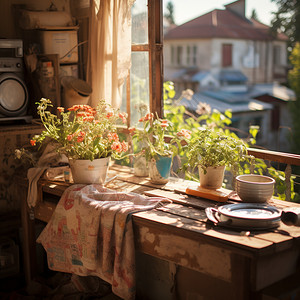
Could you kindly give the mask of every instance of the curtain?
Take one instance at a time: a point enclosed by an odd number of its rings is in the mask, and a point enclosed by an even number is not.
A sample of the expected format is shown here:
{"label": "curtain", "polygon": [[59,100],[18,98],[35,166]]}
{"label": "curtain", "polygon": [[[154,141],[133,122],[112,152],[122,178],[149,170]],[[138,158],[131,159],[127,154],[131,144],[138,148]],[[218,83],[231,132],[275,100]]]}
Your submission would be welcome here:
{"label": "curtain", "polygon": [[131,7],[135,0],[90,0],[90,14],[89,37],[89,45],[87,75],[87,81],[91,84],[93,91],[90,100],[90,105],[95,107],[100,99],[104,99],[107,103],[111,103],[115,107],[119,108],[122,100],[122,88],[131,65]]}

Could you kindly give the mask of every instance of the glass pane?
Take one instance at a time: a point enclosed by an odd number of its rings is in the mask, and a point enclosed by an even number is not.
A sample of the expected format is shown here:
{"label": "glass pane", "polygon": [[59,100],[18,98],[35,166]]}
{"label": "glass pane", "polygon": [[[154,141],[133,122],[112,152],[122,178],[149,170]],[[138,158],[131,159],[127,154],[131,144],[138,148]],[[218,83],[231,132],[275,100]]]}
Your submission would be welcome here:
{"label": "glass pane", "polygon": [[149,110],[149,57],[148,52],[133,52],[132,55],[131,79],[130,83],[131,87],[131,126],[136,125],[139,119],[146,114]]}
{"label": "glass pane", "polygon": [[147,0],[136,0],[133,5],[132,8],[132,43],[135,44],[147,44],[148,42],[148,15]]}
{"label": "glass pane", "polygon": [[122,90],[122,102],[120,107],[120,111],[123,112],[124,112],[128,113],[127,108],[127,100],[126,102],[127,98],[127,78],[126,78],[123,85]]}

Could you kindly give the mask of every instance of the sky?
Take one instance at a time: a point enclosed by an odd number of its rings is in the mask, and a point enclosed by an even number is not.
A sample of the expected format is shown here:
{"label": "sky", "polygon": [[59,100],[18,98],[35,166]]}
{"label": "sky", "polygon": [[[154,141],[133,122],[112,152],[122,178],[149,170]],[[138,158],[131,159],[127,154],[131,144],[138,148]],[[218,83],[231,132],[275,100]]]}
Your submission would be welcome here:
{"label": "sky", "polygon": [[[179,25],[215,9],[224,9],[224,5],[225,5],[235,1],[233,0],[174,0],[163,0],[164,8],[168,2],[172,1],[174,6],[174,10],[175,24]],[[258,20],[266,25],[270,25],[272,17],[271,13],[276,11],[277,7],[275,3],[270,0],[246,0],[246,17],[250,17],[253,9],[255,9],[257,14]]]}

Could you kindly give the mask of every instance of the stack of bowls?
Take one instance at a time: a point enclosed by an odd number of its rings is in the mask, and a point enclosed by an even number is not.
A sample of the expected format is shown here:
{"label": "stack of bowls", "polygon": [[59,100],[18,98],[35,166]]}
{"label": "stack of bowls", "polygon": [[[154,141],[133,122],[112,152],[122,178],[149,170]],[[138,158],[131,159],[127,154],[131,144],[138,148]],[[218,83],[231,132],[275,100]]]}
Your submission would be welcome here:
{"label": "stack of bowls", "polygon": [[273,194],[275,181],[273,178],[267,176],[251,174],[246,174],[244,175],[240,175],[236,177],[236,192],[243,202],[260,203],[268,202],[271,198]]}

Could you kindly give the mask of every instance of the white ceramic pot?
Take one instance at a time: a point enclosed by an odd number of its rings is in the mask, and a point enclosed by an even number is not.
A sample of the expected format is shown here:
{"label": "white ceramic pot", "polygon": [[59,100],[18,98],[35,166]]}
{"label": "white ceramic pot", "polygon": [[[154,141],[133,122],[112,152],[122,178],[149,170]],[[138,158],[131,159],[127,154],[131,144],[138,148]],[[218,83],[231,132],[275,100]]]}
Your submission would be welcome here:
{"label": "white ceramic pot", "polygon": [[106,179],[108,169],[110,161],[110,156],[105,158],[96,159],[92,161],[88,160],[79,160],[81,159],[74,160],[70,159],[69,161],[73,179],[74,183],[92,184],[93,183],[100,184],[104,184]]}
{"label": "white ceramic pot", "polygon": [[143,156],[141,155],[134,158],[134,175],[140,177],[148,177],[149,175],[149,171],[147,162],[145,156]]}
{"label": "white ceramic pot", "polygon": [[200,186],[204,188],[211,189],[218,189],[222,187],[222,185],[224,177],[225,166],[211,167],[207,167],[206,170],[206,174],[204,171],[200,166],[198,166],[200,181]]}
{"label": "white ceramic pot", "polygon": [[240,175],[236,177],[236,191],[239,196],[243,202],[254,202],[261,203],[266,202],[270,200],[273,194],[275,181],[273,178],[267,176],[251,174],[243,174],[245,175]]}

